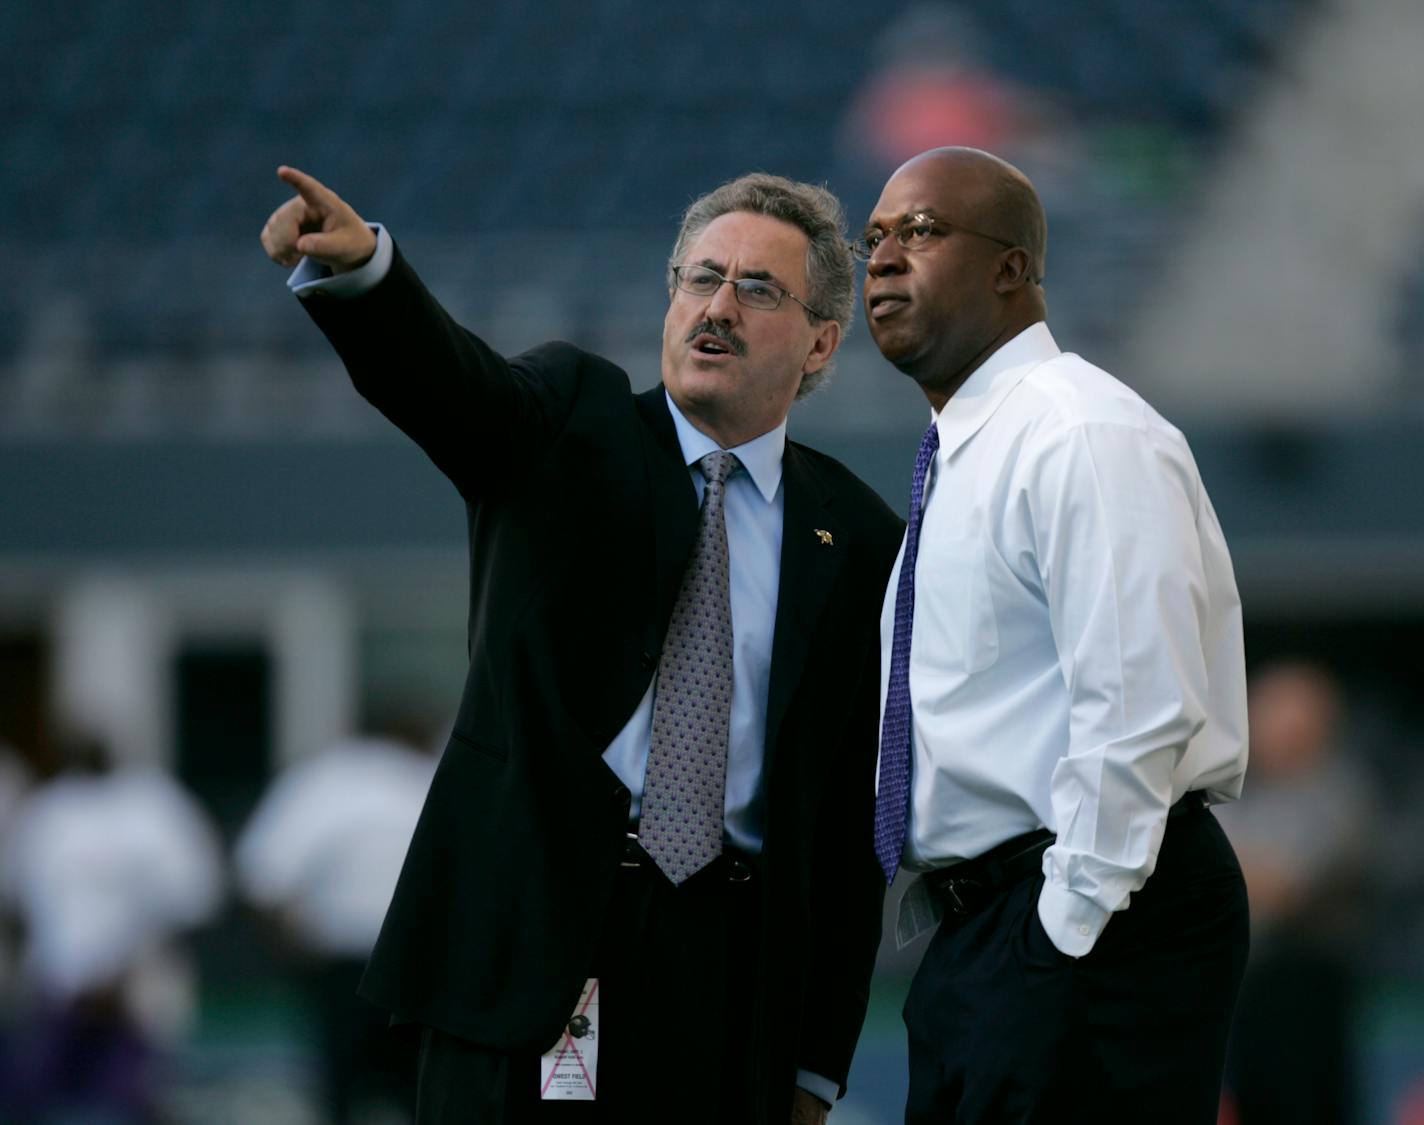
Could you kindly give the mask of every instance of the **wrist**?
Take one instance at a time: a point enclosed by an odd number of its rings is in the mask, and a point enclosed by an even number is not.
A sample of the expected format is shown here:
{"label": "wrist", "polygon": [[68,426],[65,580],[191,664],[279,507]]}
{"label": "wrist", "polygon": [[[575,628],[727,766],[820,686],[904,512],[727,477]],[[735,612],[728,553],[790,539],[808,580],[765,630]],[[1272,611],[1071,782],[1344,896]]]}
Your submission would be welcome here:
{"label": "wrist", "polygon": [[1037,914],[1046,934],[1057,949],[1068,956],[1078,958],[1090,952],[1110,917],[1110,913],[1088,899],[1049,880],[1043,887],[1036,905]]}
{"label": "wrist", "polygon": [[340,274],[354,272],[364,267],[375,257],[379,244],[379,240],[375,231],[369,226],[363,227],[369,243],[357,255],[349,261],[331,265],[333,274]]}

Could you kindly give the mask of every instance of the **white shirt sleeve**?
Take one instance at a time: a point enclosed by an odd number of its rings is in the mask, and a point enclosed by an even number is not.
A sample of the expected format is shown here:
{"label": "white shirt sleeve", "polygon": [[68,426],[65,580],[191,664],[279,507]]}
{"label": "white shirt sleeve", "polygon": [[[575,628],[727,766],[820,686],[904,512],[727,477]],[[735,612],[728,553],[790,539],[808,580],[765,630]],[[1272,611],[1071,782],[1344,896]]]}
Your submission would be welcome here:
{"label": "white shirt sleeve", "polygon": [[1057,949],[1077,958],[1089,952],[1114,911],[1123,909],[1153,871],[1172,801],[1174,770],[1206,718],[1209,683],[1203,647],[1204,618],[1209,609],[1199,516],[1203,497],[1184,441],[1174,432],[1116,422],[1080,424],[1057,436],[1034,465],[1028,491],[1053,636],[1070,701],[1068,752],[1055,767],[1049,788],[1058,837],[1043,860],[1046,882],[1038,903],[1039,918]]}
{"label": "white shirt sleeve", "polygon": [[315,294],[344,298],[360,296],[374,288],[389,272],[393,258],[393,241],[383,225],[371,222],[370,227],[377,237],[377,248],[370,260],[360,268],[336,275],[331,269],[305,257],[301,260],[287,281],[288,288],[299,297],[306,298]]}

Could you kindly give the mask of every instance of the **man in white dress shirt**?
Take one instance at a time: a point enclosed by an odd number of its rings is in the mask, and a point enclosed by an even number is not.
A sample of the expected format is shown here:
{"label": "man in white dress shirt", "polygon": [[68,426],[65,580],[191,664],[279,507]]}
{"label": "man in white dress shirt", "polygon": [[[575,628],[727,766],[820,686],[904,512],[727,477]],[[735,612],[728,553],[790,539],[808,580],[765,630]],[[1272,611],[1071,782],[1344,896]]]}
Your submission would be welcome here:
{"label": "man in white dress shirt", "polygon": [[883,355],[920,385],[935,412],[921,449],[908,541],[889,581],[882,617],[882,733],[877,795],[877,847],[888,879],[900,864],[921,873],[902,906],[902,932],[942,917],[905,1004],[911,1054],[907,1122],[1214,1121],[1227,1033],[1247,950],[1247,910],[1239,866],[1207,805],[1239,796],[1247,753],[1241,610],[1224,538],[1183,436],[1125,385],[1075,355],[1060,352],[1044,320],[1045,215],[1031,183],[1015,168],[981,151],[946,147],[916,156],[890,178],[855,250],[868,264],[864,295],[870,329]]}

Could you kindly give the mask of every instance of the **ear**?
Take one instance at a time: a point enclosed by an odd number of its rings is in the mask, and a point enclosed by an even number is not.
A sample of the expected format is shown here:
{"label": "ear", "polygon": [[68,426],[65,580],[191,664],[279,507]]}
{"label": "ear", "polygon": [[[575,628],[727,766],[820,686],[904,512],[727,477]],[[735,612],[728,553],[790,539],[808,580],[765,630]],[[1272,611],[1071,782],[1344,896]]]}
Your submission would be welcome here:
{"label": "ear", "polygon": [[1005,294],[1020,288],[1032,280],[1032,262],[1028,251],[1020,246],[1000,252],[998,264],[994,280],[995,292]]}
{"label": "ear", "polygon": [[802,375],[822,370],[830,361],[841,341],[841,326],[836,320],[825,320],[817,327],[817,333],[802,368]]}

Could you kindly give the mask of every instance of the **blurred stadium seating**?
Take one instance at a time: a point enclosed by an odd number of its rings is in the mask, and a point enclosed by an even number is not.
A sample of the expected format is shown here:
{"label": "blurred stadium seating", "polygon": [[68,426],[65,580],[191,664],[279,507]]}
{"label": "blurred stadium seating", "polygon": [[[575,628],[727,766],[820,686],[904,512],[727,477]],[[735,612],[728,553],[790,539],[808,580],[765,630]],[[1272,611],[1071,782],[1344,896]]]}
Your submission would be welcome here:
{"label": "blurred stadium seating", "polygon": [[[254,250],[254,231],[281,196],[271,170],[282,161],[313,170],[370,216],[390,222],[435,289],[461,310],[495,310],[496,335],[512,347],[584,328],[616,347],[655,336],[660,317],[662,265],[677,212],[708,186],[755,166],[845,190],[852,223],[862,219],[874,195],[837,182],[837,142],[846,108],[873,65],[871,48],[894,24],[895,7],[800,2],[753,9],[729,2],[683,7],[628,3],[518,5],[253,3],[228,11],[190,0],[162,5],[81,1],[58,8],[10,7],[1,19],[11,62],[0,90],[4,179],[0,183],[0,404],[17,394],[23,366],[82,343],[85,370],[71,397],[126,370],[127,360],[187,359],[190,380],[220,380],[209,368],[214,356],[244,356],[253,382],[272,377],[274,358],[322,355],[322,341],[284,304],[280,286]],[[977,32],[979,64],[1025,85],[1089,146],[1092,168],[1045,190],[1053,219],[1052,294],[1059,331],[1088,355],[1110,345],[1162,246],[1161,238],[1234,110],[1268,72],[1278,43],[1307,0],[1221,0],[1185,6],[1166,0],[1099,0],[1067,7],[1045,0],[961,4]],[[57,299],[71,312],[58,342],[46,327]],[[288,432],[293,422],[257,408],[253,425]],[[306,414],[307,425],[342,424]]]}

